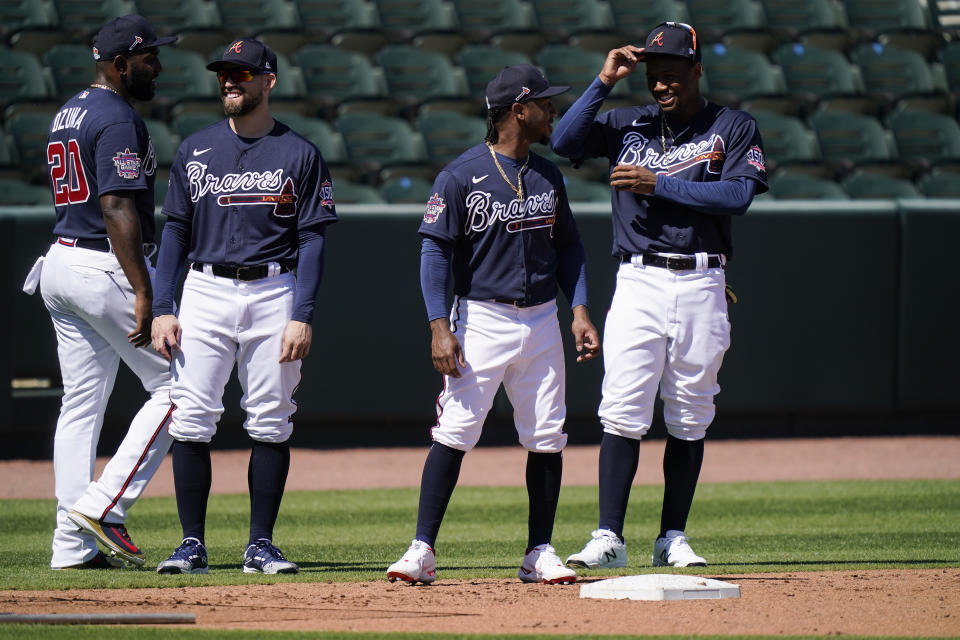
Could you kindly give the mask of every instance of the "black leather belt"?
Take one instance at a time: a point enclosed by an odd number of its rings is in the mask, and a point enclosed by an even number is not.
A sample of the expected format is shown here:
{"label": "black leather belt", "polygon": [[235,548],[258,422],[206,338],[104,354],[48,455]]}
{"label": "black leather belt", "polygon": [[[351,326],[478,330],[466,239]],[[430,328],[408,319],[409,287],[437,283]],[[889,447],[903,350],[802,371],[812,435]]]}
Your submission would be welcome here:
{"label": "black leather belt", "polygon": [[[112,248],[108,239],[91,239],[73,238],[58,236],[57,243],[61,245],[97,251],[101,252],[112,253]],[[152,243],[143,243],[143,250],[145,255],[151,256],[156,248],[156,244]]]}
{"label": "black leather belt", "polygon": [[[240,266],[230,265],[210,264],[212,274],[216,276],[230,278],[242,281],[251,281],[261,279],[269,275],[269,265],[265,264],[250,266]],[[194,262],[190,265],[193,270],[203,272],[206,264]],[[289,267],[285,265],[280,265],[280,269],[278,273],[285,273],[290,271]]]}
{"label": "black leather belt", "polygon": [[499,303],[510,305],[519,308],[523,308],[529,306],[533,306],[533,304],[528,302],[523,299],[516,299],[500,298],[496,297],[489,300]]}
{"label": "black leather belt", "polygon": [[[697,260],[695,256],[666,256],[650,253],[645,253],[641,255],[643,265],[664,268],[674,271],[693,270],[697,269]],[[707,268],[718,268],[722,267],[722,261],[720,255],[709,255],[707,262]],[[621,262],[631,262],[631,255],[621,255]]]}

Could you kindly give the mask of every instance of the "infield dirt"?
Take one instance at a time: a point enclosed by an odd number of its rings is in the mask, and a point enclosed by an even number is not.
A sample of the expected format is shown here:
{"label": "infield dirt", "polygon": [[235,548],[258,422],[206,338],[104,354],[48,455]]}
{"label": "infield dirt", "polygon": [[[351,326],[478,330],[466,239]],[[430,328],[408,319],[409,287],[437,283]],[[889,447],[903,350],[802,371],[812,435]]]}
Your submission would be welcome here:
{"label": "infield dirt", "polygon": [[[512,634],[521,633],[684,635],[851,635],[960,637],[960,569],[811,572],[712,576],[708,568],[701,574],[741,585],[740,599],[669,602],[612,601],[579,599],[579,586],[528,585],[515,580],[440,580],[426,588],[380,581],[363,583],[298,583],[213,587],[121,590],[0,591],[0,611],[22,613],[113,613],[190,612],[196,615],[197,627],[239,629],[389,631]],[[889,438],[733,441],[709,442],[701,481],[705,482],[875,478],[959,478],[960,437]],[[294,451],[288,490],[313,489],[417,486],[426,449]],[[52,496],[52,470],[49,462],[12,461],[0,463],[0,478],[7,498]],[[461,485],[486,485],[504,476],[498,471],[513,465],[521,470],[525,453],[518,448],[477,449],[465,457]],[[214,460],[214,491],[245,492],[247,451],[216,453]],[[596,485],[597,447],[569,447],[565,453],[564,484]],[[643,446],[637,484],[659,484],[663,441],[650,441]],[[172,495],[172,478],[169,463],[164,465],[145,495]],[[580,582],[600,579],[604,576],[583,575]]]}

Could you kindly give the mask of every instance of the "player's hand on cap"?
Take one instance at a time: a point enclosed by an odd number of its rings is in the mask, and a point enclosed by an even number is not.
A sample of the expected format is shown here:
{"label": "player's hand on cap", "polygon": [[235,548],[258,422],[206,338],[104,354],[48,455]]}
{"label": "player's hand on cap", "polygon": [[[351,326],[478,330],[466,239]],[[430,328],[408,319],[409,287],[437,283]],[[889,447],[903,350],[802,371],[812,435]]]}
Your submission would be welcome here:
{"label": "player's hand on cap", "polygon": [[589,317],[586,306],[579,305],[573,309],[573,320],[571,328],[575,341],[576,352],[578,353],[576,361],[581,362],[593,359],[599,354],[600,348],[600,341],[598,332]]}
{"label": "player's hand on cap", "polygon": [[151,333],[150,329],[152,314],[152,304],[150,296],[146,295],[137,294],[135,298],[134,310],[136,321],[136,326],[133,331],[127,334],[128,339],[131,344],[138,348],[148,345],[151,341]]}
{"label": "player's hand on cap", "polygon": [[171,314],[159,315],[153,319],[151,332],[153,347],[159,353],[168,361],[170,361],[174,350],[180,348],[180,341],[182,330],[177,317]]}
{"label": "player's hand on cap", "polygon": [[461,377],[460,369],[467,367],[462,347],[456,337],[450,330],[448,320],[444,317],[431,322],[432,337],[431,342],[432,359],[435,370],[443,375],[448,375],[455,378]]}
{"label": "player's hand on cap", "polygon": [[279,362],[283,363],[301,360],[307,356],[310,350],[312,342],[312,328],[310,324],[294,320],[290,320],[285,328],[282,337],[281,353]]}
{"label": "player's hand on cap", "polygon": [[627,77],[633,72],[641,54],[644,49],[631,45],[624,45],[626,46],[611,50],[608,54],[602,69],[599,74],[600,79],[606,86],[613,86],[620,80]]}
{"label": "player's hand on cap", "polygon": [[626,164],[619,164],[611,170],[610,181],[610,185],[620,191],[629,191],[640,194],[650,194],[654,192],[657,180],[657,175],[645,168],[636,165]]}

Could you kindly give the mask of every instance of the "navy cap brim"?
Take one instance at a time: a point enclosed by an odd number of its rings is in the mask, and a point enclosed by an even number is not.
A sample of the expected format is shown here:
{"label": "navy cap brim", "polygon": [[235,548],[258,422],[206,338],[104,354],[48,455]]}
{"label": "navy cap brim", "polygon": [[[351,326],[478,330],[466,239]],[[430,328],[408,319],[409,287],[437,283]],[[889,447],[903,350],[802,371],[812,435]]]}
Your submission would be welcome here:
{"label": "navy cap brim", "polygon": [[266,71],[255,65],[248,64],[241,61],[227,60],[217,60],[206,65],[206,69],[212,71],[219,71],[221,68],[226,67],[244,68],[267,73],[271,73],[276,74],[276,71]]}
{"label": "navy cap brim", "polygon": [[569,90],[570,86],[550,86],[545,89],[527,98],[526,100],[531,100],[555,96],[563,93]]}
{"label": "navy cap brim", "polygon": [[146,47],[157,47],[166,45],[174,43],[177,40],[178,36],[166,36],[161,38],[157,38],[154,42],[146,45]]}

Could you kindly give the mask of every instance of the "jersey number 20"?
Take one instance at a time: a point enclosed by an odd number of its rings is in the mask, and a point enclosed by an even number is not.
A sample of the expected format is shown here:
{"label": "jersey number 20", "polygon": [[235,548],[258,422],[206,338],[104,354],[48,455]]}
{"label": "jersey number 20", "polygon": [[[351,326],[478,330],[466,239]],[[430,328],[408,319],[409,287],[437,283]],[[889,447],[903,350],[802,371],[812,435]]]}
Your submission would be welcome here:
{"label": "jersey number 20", "polygon": [[49,142],[47,148],[47,160],[50,170],[54,199],[56,206],[86,202],[89,196],[89,188],[80,156],[79,146],[76,139],[70,139],[66,145],[60,141]]}

